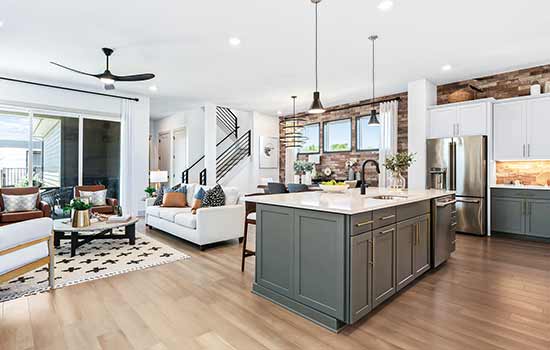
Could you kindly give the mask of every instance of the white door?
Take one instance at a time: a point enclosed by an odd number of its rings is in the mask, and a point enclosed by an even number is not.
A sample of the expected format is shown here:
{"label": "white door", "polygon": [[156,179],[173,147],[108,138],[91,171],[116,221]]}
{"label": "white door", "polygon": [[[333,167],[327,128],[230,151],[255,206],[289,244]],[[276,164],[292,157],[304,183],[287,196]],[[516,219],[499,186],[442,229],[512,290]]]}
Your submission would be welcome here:
{"label": "white door", "polygon": [[170,171],[170,133],[166,132],[166,133],[159,133],[158,156],[158,170],[166,171]]}
{"label": "white door", "polygon": [[457,107],[450,107],[448,108],[442,108],[434,109],[429,111],[429,138],[442,138],[451,137],[455,136],[455,126],[457,122]]}
{"label": "white door", "polygon": [[527,157],[531,159],[550,159],[550,139],[549,135],[550,125],[550,98],[541,98],[539,99],[529,100],[527,103],[527,116],[526,120],[527,130]]}
{"label": "white door", "polygon": [[526,105],[524,101],[511,102],[496,104],[494,107],[494,160],[513,160],[522,159],[526,156],[525,133],[525,107]]}
{"label": "white door", "polygon": [[188,160],[187,159],[187,138],[185,129],[179,129],[174,131],[173,146],[173,169],[172,180],[174,184],[181,182],[182,172],[187,169]]}
{"label": "white door", "polygon": [[487,135],[487,103],[479,103],[481,104],[467,105],[458,107],[458,136],[470,136]]}

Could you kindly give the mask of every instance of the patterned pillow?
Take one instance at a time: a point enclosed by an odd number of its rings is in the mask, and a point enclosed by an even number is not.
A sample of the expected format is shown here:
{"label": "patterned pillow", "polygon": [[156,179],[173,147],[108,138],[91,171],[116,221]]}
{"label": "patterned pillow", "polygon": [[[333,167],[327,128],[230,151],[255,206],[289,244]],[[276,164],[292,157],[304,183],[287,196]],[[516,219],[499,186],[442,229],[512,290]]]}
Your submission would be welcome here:
{"label": "patterned pillow", "polygon": [[225,205],[225,194],[221,186],[219,184],[207,191],[206,191],[202,204],[203,207],[217,207]]}
{"label": "patterned pillow", "polygon": [[107,189],[103,189],[105,190],[93,191],[79,191],[80,195],[80,197],[85,197],[89,198],[90,203],[94,206],[104,206],[106,205],[106,201]]}
{"label": "patterned pillow", "polygon": [[2,194],[3,203],[4,203],[5,212],[10,212],[31,211],[36,209],[36,204],[38,193],[23,195],[10,195]]}
{"label": "patterned pillow", "polygon": [[153,205],[155,206],[159,206],[162,205],[163,201],[164,191],[165,190],[164,186],[161,186],[157,192],[157,196]]}
{"label": "patterned pillow", "polygon": [[204,188],[199,188],[199,189],[195,195],[194,196],[194,200],[192,206],[192,214],[196,214],[197,209],[201,208],[203,199],[204,199],[206,192],[202,189]]}

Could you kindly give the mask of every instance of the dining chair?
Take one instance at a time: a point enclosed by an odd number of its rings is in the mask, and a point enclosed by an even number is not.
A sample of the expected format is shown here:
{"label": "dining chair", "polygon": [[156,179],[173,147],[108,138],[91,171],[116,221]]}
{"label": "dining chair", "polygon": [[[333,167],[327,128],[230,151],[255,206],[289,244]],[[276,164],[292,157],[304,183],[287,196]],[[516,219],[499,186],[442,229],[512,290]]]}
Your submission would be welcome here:
{"label": "dining chair", "polygon": [[292,184],[288,184],[288,192],[292,193],[299,192],[305,192],[309,190],[309,188],[307,185],[303,184],[296,184],[290,183]]}
{"label": "dining chair", "polygon": [[285,184],[283,183],[279,183],[272,182],[268,183],[267,193],[270,194],[275,194],[286,193],[288,192]]}

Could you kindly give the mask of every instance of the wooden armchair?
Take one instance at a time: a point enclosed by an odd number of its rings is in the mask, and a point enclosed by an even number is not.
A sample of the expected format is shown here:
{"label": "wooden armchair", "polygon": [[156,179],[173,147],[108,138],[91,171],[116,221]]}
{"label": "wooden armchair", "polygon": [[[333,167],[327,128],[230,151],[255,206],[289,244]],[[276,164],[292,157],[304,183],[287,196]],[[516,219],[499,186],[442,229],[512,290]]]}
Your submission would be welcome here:
{"label": "wooden armchair", "polygon": [[[117,199],[111,198],[106,198],[106,205],[100,206],[96,206],[92,207],[91,211],[95,213],[106,214],[114,214],[114,209],[118,204]],[[74,189],[74,197],[80,197],[80,191],[86,191],[93,192],[107,189],[104,185],[84,185],[82,186],[76,186]]]}
{"label": "wooden armchair", "polygon": [[51,208],[49,204],[41,200],[40,193],[37,197],[36,208],[30,211],[14,212],[4,212],[4,203],[1,194],[12,195],[25,195],[39,193],[39,187],[24,187],[20,188],[0,188],[0,226],[37,218],[50,217],[51,215]]}
{"label": "wooden armchair", "polygon": [[0,227],[0,284],[4,283],[39,267],[47,264],[49,269],[49,284],[52,289],[54,286],[54,258],[53,237],[52,233],[53,225],[53,220],[50,218],[38,218],[40,219],[29,220]]}

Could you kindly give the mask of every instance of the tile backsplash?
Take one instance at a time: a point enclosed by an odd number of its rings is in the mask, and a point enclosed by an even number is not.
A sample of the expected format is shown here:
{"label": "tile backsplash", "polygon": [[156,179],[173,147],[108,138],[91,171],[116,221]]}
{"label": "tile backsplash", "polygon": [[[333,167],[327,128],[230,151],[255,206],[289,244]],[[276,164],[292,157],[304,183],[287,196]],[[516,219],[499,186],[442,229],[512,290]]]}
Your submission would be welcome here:
{"label": "tile backsplash", "polygon": [[504,161],[500,162],[496,162],[496,184],[509,184],[518,179],[522,184],[529,185],[550,185],[550,161]]}

